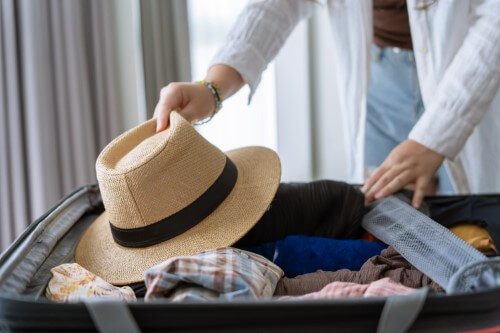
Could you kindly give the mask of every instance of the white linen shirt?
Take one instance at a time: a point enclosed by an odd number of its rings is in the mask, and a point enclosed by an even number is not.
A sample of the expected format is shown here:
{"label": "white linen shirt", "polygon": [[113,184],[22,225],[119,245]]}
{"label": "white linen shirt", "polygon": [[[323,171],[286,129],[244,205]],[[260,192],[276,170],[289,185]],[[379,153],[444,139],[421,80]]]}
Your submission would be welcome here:
{"label": "white linen shirt", "polygon": [[[407,0],[411,33],[419,80],[425,111],[409,135],[410,138],[447,157],[445,164],[457,191],[462,193],[500,192],[500,0],[439,0],[432,2],[421,0]],[[371,0],[327,0],[322,2],[305,0],[250,0],[231,30],[225,43],[210,64],[226,64],[236,69],[250,87],[250,99],[257,87],[262,73],[278,52],[298,22],[312,14],[315,6],[322,6],[328,8],[334,41],[335,61],[333,65],[338,76],[337,93],[351,147],[349,159],[351,182],[363,182],[364,164],[363,158],[367,95],[370,62],[369,53],[373,37],[372,11],[373,5]]]}

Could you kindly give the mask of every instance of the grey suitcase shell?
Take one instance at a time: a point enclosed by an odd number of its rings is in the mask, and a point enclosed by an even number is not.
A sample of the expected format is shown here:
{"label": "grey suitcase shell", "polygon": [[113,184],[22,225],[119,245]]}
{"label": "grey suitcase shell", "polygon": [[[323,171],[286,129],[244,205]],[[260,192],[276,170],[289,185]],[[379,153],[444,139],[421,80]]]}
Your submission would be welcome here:
{"label": "grey suitcase shell", "polygon": [[[171,303],[164,301],[149,303],[140,302],[129,304],[114,302],[99,302],[71,304],[61,304],[48,301],[43,295],[45,287],[50,277],[50,268],[72,260],[75,246],[82,232],[103,210],[98,186],[93,185],[80,188],[69,195],[31,225],[0,257],[0,332],[164,332],[168,331],[197,332],[254,332],[258,331],[289,332],[372,332],[402,332],[407,330],[417,332],[452,332],[472,330],[482,330],[476,332],[500,332],[500,288],[469,294],[427,296],[422,292],[410,297],[402,297],[308,301],[268,301],[189,303]],[[492,195],[498,199],[500,209],[500,195]]]}

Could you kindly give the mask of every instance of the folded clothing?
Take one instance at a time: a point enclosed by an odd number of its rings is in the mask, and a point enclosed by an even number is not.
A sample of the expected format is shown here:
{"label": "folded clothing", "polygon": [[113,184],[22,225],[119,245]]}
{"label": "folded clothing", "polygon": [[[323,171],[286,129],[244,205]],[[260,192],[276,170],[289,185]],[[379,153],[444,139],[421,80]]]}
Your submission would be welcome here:
{"label": "folded clothing", "polygon": [[279,267],[260,255],[234,248],[220,248],[215,250],[207,251],[191,256],[173,257],[160,264],[148,269],[145,274],[145,281],[147,289],[145,297],[146,301],[158,298],[167,298],[173,301],[204,301],[216,299],[223,299],[230,300],[244,298],[252,299],[272,297],[278,280],[283,276],[283,272]]}
{"label": "folded clothing", "polygon": [[[328,180],[321,180],[307,183],[281,183],[269,208],[253,228],[239,241],[232,246],[239,248],[245,248],[263,243],[281,240],[290,235],[304,235],[333,238],[352,239],[360,238],[363,232],[361,222],[366,210],[364,203],[364,195],[359,189],[346,183]],[[133,285],[138,297],[144,296],[144,286],[141,282]]]}
{"label": "folded clothing", "polygon": [[272,261],[282,269],[286,277],[294,277],[298,275],[314,272],[318,270],[335,271],[340,269],[359,270],[368,259],[381,253],[381,251],[387,247],[384,243],[378,242],[372,242],[364,240],[341,240],[311,236],[293,235],[281,240],[248,247],[243,249],[259,254]]}
{"label": "folded clothing", "polygon": [[319,291],[295,297],[291,296],[284,296],[280,299],[315,299],[355,297],[381,297],[393,295],[400,295],[414,292],[416,289],[407,287],[399,283],[393,281],[389,278],[385,278],[366,284],[360,284],[348,282],[331,282]]}
{"label": "folded clothing", "polygon": [[407,287],[414,288],[420,288],[424,286],[428,286],[432,292],[442,292],[443,290],[440,286],[414,267],[405,259],[391,246],[378,255],[365,262],[359,271],[353,271],[344,269],[333,272],[318,271],[314,273],[305,274],[292,278],[283,277],[277,284],[275,292],[275,296],[296,296],[311,293],[320,290],[328,284],[335,281],[344,282],[349,282],[361,284],[367,284],[383,278],[388,277],[394,281],[402,284]]}
{"label": "folded clothing", "polygon": [[474,221],[480,221],[485,223],[485,226],[491,235],[494,243],[498,247],[500,247],[500,198],[496,196],[468,195],[470,196],[445,196],[430,198],[426,200],[428,204],[431,218],[445,227],[450,228],[460,223]]}
{"label": "folded clothing", "polygon": [[49,282],[46,291],[46,297],[51,300],[61,302],[79,302],[87,299],[98,298],[127,301],[135,301],[136,297],[133,290],[129,286],[121,287],[117,287],[112,285],[75,263],[67,263],[55,267],[50,270],[53,276]]}
{"label": "folded clothing", "polygon": [[290,235],[300,235],[324,237],[342,239],[359,239],[363,232],[361,222],[366,210],[363,193],[355,187],[346,183],[328,180],[322,180],[306,183],[281,183],[269,208],[253,228],[238,242],[234,246],[238,248],[243,248],[268,242],[281,240]]}
{"label": "folded clothing", "polygon": [[456,225],[450,228],[450,231],[463,240],[481,252],[486,255],[496,255],[498,252],[496,247],[490,234],[486,228],[486,223],[475,221],[477,222],[461,223]]}

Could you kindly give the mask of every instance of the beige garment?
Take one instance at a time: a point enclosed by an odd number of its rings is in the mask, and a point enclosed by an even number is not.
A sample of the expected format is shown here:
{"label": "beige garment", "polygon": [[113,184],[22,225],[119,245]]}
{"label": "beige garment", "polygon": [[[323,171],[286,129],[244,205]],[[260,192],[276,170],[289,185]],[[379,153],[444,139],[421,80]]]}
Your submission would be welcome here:
{"label": "beige garment", "polygon": [[53,276],[49,282],[46,291],[46,297],[52,301],[65,302],[78,302],[86,299],[95,298],[102,298],[127,301],[135,301],[136,299],[134,292],[130,287],[117,287],[112,285],[75,263],[69,263],[60,265],[51,269]]}
{"label": "beige garment", "polygon": [[449,230],[455,234],[455,235],[463,240],[479,251],[486,255],[493,255],[499,253],[494,243],[492,238],[487,229],[479,225],[470,223],[462,223],[454,226]]}

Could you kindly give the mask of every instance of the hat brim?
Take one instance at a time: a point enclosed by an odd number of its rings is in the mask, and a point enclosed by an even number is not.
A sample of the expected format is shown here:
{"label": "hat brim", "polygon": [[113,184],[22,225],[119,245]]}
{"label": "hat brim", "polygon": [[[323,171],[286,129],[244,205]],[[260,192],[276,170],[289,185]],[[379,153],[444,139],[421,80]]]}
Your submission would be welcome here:
{"label": "hat brim", "polygon": [[232,245],[247,233],[258,221],[264,213],[273,199],[279,185],[281,173],[280,161],[276,153],[269,149],[262,147],[246,147],[226,152],[226,155],[231,159],[238,169],[238,179],[232,191],[222,204],[205,219],[184,233],[171,239],[149,247],[141,248],[130,248],[121,246],[114,242],[106,212],[100,215],[84,233],[77,246],[75,254],[75,261],[88,270],[107,281],[116,285],[124,285],[144,280],[144,272],[149,268],[171,257],[178,256],[192,255],[203,251]]}

